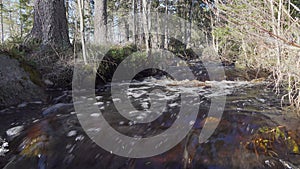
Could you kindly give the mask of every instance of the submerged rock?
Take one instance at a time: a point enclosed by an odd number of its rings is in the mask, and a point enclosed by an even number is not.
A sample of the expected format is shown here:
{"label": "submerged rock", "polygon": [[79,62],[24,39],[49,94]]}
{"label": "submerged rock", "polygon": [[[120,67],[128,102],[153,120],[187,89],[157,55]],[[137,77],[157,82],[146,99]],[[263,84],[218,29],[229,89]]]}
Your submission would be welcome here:
{"label": "submerged rock", "polygon": [[64,104],[66,103],[59,103],[57,104],[52,106],[48,108],[41,113],[45,116],[46,116],[54,114],[60,114],[69,113],[73,111],[74,111],[74,107],[72,103]]}
{"label": "submerged rock", "polygon": [[54,104],[61,103],[71,103],[72,101],[72,93],[69,91],[64,91],[64,94],[53,99],[52,103]]}

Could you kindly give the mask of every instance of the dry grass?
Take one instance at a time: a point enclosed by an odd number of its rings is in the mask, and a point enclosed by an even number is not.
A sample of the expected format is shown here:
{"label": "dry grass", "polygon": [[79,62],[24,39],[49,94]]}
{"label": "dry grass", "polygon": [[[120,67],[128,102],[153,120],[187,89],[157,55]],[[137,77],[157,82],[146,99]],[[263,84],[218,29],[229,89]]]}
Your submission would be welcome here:
{"label": "dry grass", "polygon": [[213,32],[215,41],[214,44],[221,55],[227,59],[236,59],[239,65],[258,70],[264,69],[274,73],[272,77],[275,89],[278,93],[284,91],[283,101],[286,98],[295,109],[299,116],[300,114],[300,19],[291,16],[291,12],[299,9],[293,9],[293,4],[289,4],[289,2],[283,2],[283,0],[264,0],[260,1],[254,0],[233,0],[226,4],[221,3],[217,4],[218,9],[215,13],[217,18],[222,21],[215,24]]}

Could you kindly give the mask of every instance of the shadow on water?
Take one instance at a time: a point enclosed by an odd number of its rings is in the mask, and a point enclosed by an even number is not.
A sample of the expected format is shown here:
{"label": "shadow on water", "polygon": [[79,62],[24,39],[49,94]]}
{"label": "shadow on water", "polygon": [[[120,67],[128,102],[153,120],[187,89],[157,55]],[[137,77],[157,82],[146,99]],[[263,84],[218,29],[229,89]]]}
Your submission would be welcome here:
{"label": "shadow on water", "polygon": [[[256,168],[299,168],[300,164],[299,150],[295,150],[300,143],[300,133],[299,120],[295,117],[286,118],[280,107],[280,99],[269,89],[263,89],[261,84],[246,85],[238,83],[231,83],[224,81],[218,85],[229,87],[219,89],[227,94],[227,101],[224,114],[215,132],[207,142],[199,144],[199,136],[205,120],[214,123],[217,119],[206,117],[210,104],[209,95],[218,92],[202,87],[192,88],[198,91],[201,101],[198,118],[188,136],[172,149],[160,155],[148,158],[138,159],[127,158],[114,155],[97,146],[85,133],[81,127],[72,106],[69,106],[71,91],[53,91],[52,104],[57,105],[51,108],[49,104],[27,104],[23,106],[13,107],[1,112],[1,139],[9,143],[8,147],[1,146],[2,152],[5,148],[9,150],[4,156],[0,156],[0,164],[4,169],[27,168],[51,169],[60,168],[80,169],[84,168],[123,169],[187,169],[191,168],[198,169]],[[167,101],[167,108],[159,118],[149,124],[135,124],[119,115],[112,102],[119,101],[111,98],[109,85],[103,87],[97,91],[97,103],[105,118],[117,131],[129,136],[138,136],[146,137],[159,134],[171,126],[180,108],[180,91],[173,90],[171,86],[159,85],[162,80],[148,83],[143,83],[131,86],[131,100],[136,109],[147,108],[149,102],[147,92],[149,86],[158,88],[167,94],[157,97]],[[266,147],[254,147],[259,138],[271,141],[271,139],[264,137],[267,133],[259,132],[261,128],[275,129],[279,126],[282,126],[280,131],[285,134],[281,137],[290,137],[294,144],[292,148],[283,141],[274,141]],[[23,126],[11,133],[6,133],[9,129],[18,126]],[[42,107],[50,107],[46,111]],[[274,154],[268,153],[273,150]],[[41,114],[43,111],[48,113]]]}

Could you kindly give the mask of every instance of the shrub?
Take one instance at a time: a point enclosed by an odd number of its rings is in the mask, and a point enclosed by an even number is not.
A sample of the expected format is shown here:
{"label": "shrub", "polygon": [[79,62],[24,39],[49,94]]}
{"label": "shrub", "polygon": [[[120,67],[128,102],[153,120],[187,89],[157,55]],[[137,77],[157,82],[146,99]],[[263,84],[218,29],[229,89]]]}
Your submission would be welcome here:
{"label": "shrub", "polygon": [[[216,40],[215,46],[218,46],[217,50],[221,55],[227,59],[236,60],[239,65],[253,69],[260,70],[264,69],[270,71],[273,75],[272,77],[276,91],[279,92],[284,88],[285,94],[284,98],[288,98],[292,106],[295,106],[300,116],[300,21],[294,13],[299,9],[293,9],[294,5],[290,2],[285,2],[281,0],[262,1],[252,0],[233,0],[225,4],[220,2],[217,4],[218,10],[216,14],[220,22],[216,24],[213,30],[213,35]],[[291,15],[293,11],[293,16]]]}

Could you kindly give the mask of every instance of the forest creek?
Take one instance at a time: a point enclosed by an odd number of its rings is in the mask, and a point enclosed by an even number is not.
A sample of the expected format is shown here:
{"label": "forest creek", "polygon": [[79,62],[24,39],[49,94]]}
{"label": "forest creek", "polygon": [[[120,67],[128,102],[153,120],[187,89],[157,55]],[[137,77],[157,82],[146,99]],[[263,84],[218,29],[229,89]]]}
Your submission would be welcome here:
{"label": "forest creek", "polygon": [[0,168],[7,169],[200,169],[300,169],[300,12],[300,0],[283,1],[279,0],[258,1],[254,0],[131,0],[127,1],[113,0],[0,0],[1,11],[0,78]]}
{"label": "forest creek", "polygon": [[[55,88],[45,88],[48,97],[47,101],[38,100],[22,103],[18,105],[4,108],[1,112],[1,165],[4,169],[17,168],[66,168],[170,168],[296,168],[300,165],[299,151],[298,147],[300,139],[299,132],[299,118],[295,115],[285,114],[281,106],[280,97],[275,94],[271,88],[266,87],[263,78],[250,81],[241,80],[229,81],[207,81],[205,86],[197,80],[177,82],[164,76],[146,77],[133,83],[127,93],[133,98],[132,103],[138,108],[150,106],[148,93],[151,88],[159,88],[166,93],[157,95],[156,100],[152,99],[151,103],[157,101],[164,100],[167,104],[166,108],[161,116],[149,125],[136,124],[117,114],[113,102],[123,102],[117,98],[112,99],[110,92],[110,83],[97,85],[96,92],[96,102],[105,118],[116,130],[129,136],[138,135],[148,136],[162,131],[170,127],[174,120],[169,116],[177,113],[180,108],[180,100],[179,93],[196,91],[201,99],[198,116],[188,136],[172,149],[160,155],[148,158],[137,159],[120,157],[112,154],[98,147],[86,134],[81,127],[78,120],[72,104],[72,91]],[[216,130],[206,143],[199,144],[198,137],[205,120],[215,123],[216,119],[206,117],[210,104],[210,98],[219,96],[226,95],[226,105],[221,121]],[[195,71],[202,72],[201,63],[193,62]],[[225,66],[225,70],[234,70],[234,66]],[[94,132],[100,132],[95,128],[90,128]],[[92,117],[98,117],[96,112]],[[188,151],[188,156],[183,155]],[[180,69],[180,65],[175,67]],[[235,77],[227,77],[231,79]]]}

